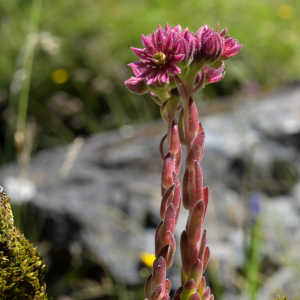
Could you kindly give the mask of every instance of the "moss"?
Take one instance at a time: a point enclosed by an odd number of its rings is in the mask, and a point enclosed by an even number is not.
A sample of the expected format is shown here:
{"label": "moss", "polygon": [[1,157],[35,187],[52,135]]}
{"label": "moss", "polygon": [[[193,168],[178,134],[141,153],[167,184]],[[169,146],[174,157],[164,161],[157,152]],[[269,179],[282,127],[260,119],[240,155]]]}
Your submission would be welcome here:
{"label": "moss", "polygon": [[0,300],[16,300],[23,299],[44,300],[48,299],[46,292],[46,285],[44,281],[44,276],[47,270],[44,262],[40,253],[37,253],[35,248],[33,246],[15,226],[10,204],[10,198],[7,197],[2,187],[0,187],[0,272]]}

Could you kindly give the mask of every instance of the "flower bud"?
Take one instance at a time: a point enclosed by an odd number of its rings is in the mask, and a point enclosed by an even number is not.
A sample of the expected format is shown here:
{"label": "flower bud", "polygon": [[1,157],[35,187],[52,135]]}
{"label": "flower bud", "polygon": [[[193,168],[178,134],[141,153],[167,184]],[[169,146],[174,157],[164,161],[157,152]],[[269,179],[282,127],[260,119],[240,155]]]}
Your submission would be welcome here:
{"label": "flower bud", "polygon": [[223,64],[220,68],[216,69],[210,68],[212,67],[206,66],[204,67],[205,77],[205,84],[208,84],[217,82],[223,79],[226,73],[225,71],[223,74],[224,67],[225,69],[225,65],[223,62]]}
{"label": "flower bud", "polygon": [[242,46],[243,45],[239,45],[239,42],[235,39],[231,37],[230,38],[229,35],[225,38],[225,43],[224,48],[220,57],[221,60],[226,60],[235,55],[239,52]]}
{"label": "flower bud", "polygon": [[139,94],[144,94],[148,92],[149,91],[148,88],[146,81],[144,78],[140,78],[132,77],[126,81],[125,82],[126,87],[132,92]]}
{"label": "flower bud", "polygon": [[206,25],[199,29],[195,36],[196,48],[194,57],[194,61],[203,65],[209,65],[214,63],[219,58],[223,51],[224,47],[224,38],[222,38],[218,32],[213,32],[213,30]]}

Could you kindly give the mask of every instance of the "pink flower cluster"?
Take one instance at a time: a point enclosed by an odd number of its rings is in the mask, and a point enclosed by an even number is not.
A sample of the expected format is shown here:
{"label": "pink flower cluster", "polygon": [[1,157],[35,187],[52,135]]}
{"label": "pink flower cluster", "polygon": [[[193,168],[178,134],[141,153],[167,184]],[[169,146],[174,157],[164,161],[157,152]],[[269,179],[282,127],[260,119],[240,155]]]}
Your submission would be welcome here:
{"label": "pink flower cluster", "polygon": [[[239,52],[242,46],[237,40],[226,34],[227,30],[225,27],[219,34],[218,29],[214,31],[206,25],[202,26],[195,34],[186,28],[183,32],[180,25],[173,27],[167,23],[164,29],[160,26],[156,31],[146,37],[142,34],[142,41],[145,48],[141,49],[136,48],[132,48],[134,54],[138,56],[140,60],[129,65],[133,70],[136,76],[131,78],[125,82],[126,87],[133,92],[141,94],[148,92],[149,85],[156,87],[164,87],[168,86],[173,76],[180,73],[189,66],[197,70],[197,72],[202,73],[202,68],[204,68],[205,80],[205,84],[219,81],[224,77],[225,73],[223,73],[224,67],[222,61],[226,60]],[[197,78],[202,76],[198,73]]]}

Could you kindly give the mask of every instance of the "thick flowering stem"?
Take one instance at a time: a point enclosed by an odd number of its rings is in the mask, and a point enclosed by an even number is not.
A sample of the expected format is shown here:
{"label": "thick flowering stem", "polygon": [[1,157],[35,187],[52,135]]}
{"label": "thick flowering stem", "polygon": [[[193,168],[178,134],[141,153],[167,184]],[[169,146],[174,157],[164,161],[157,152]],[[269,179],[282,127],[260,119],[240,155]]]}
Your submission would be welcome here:
{"label": "thick flowering stem", "polygon": [[210,289],[205,284],[205,279],[203,274],[209,262],[210,251],[206,244],[206,229],[202,230],[203,225],[208,203],[208,187],[203,187],[203,177],[200,165],[200,161],[203,155],[204,143],[205,136],[202,125],[199,122],[197,108],[193,98],[194,91],[199,89],[201,85],[205,83],[205,75],[203,70],[201,79],[195,89],[190,85],[185,86],[184,79],[176,80],[180,85],[179,91],[183,100],[183,108],[180,116],[182,125],[180,128],[180,141],[186,148],[185,172],[183,182],[183,204],[185,208],[189,210],[189,216],[186,227],[181,236],[180,246],[182,261],[182,285],[181,300],[198,300],[206,299],[211,300],[215,297],[210,293]]}
{"label": "thick flowering stem", "polygon": [[[183,181],[183,190],[182,197],[183,205],[189,212],[186,228],[182,233],[180,241],[180,248],[182,260],[182,285],[175,293],[174,300],[213,300],[214,296],[210,292],[203,275],[208,263],[210,251],[206,244],[206,230],[202,228],[207,209],[209,196],[208,187],[203,187],[203,177],[200,163],[203,153],[205,136],[202,126],[199,122],[197,109],[193,95],[206,85],[221,80],[224,76],[224,61],[238,53],[242,47],[238,41],[226,35],[227,28],[218,33],[219,25],[216,31],[206,25],[202,26],[195,34],[186,28],[183,32],[180,25],[173,27],[167,24],[163,30],[162,26],[151,34],[142,37],[143,49],[131,48],[140,61],[130,64],[136,77],[132,77],[124,83],[129,90],[135,93],[142,94],[150,92],[151,97],[161,108],[161,116],[167,124],[167,134],[162,138],[159,148],[162,161],[161,191],[162,197],[160,215],[162,220],[157,228],[155,236],[155,253],[156,259],[153,265],[153,272],[146,281],[145,288],[146,298],[152,300],[168,300],[171,287],[170,281],[165,279],[166,269],[172,265],[176,246],[174,231],[178,218],[181,200],[181,191],[177,175],[180,169],[182,154],[180,144],[186,147],[185,171]],[[175,114],[180,111],[177,123]]]}
{"label": "thick flowering stem", "polygon": [[160,211],[161,221],[157,228],[155,238],[155,253],[156,259],[153,265],[153,272],[148,278],[145,285],[145,290],[146,298],[153,300],[168,300],[171,287],[171,283],[166,277],[166,269],[172,266],[176,248],[176,244],[174,236],[174,232],[177,222],[179,214],[181,202],[181,195],[180,184],[177,175],[180,169],[181,159],[181,147],[179,137],[178,127],[175,116],[180,101],[179,97],[173,96],[163,103],[161,107],[162,118],[166,121],[168,133],[162,139],[159,148],[160,155],[162,159],[162,177],[161,181],[162,193],[162,198]]}

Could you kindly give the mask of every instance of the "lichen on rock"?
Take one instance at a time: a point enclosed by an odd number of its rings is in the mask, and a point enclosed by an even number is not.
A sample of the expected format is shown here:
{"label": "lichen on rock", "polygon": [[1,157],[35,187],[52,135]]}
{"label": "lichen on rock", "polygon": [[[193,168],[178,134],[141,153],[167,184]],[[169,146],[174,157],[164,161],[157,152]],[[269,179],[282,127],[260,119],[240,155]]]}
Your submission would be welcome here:
{"label": "lichen on rock", "polygon": [[49,299],[46,293],[46,285],[44,281],[44,277],[47,270],[45,263],[42,258],[41,254],[36,252],[36,249],[14,225],[14,221],[10,203],[10,198],[6,196],[4,189],[0,185],[0,299],[3,300],[14,299],[12,300],[22,299],[45,300]]}

